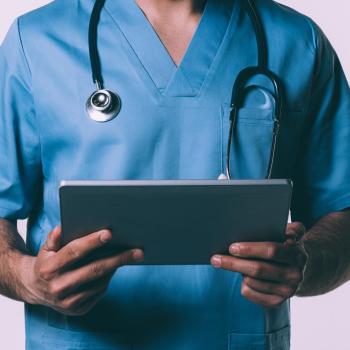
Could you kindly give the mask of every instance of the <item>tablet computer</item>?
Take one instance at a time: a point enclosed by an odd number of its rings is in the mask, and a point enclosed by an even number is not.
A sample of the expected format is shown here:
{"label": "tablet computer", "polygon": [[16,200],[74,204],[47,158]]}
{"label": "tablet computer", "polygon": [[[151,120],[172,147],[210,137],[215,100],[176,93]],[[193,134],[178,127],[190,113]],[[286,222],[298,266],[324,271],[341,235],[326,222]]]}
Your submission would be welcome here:
{"label": "tablet computer", "polygon": [[234,242],[273,241],[280,242],[285,240],[285,230],[287,222],[292,192],[292,183],[288,180],[259,180],[255,181],[241,180],[192,180],[186,181],[179,180],[147,181],[63,181],[59,190],[63,244],[90,233],[103,229],[112,229],[113,238],[110,247],[119,251],[134,248],[144,249],[145,261],[141,264],[170,265],[209,264],[211,256],[217,253],[227,254],[229,246]]}

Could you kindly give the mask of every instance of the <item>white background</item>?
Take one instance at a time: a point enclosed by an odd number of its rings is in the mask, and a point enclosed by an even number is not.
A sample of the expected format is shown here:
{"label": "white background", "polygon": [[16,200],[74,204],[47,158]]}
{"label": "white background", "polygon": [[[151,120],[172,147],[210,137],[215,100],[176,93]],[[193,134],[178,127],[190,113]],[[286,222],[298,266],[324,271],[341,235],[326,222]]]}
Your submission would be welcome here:
{"label": "white background", "polygon": [[[306,298],[293,298],[292,303],[292,350],[350,350],[350,344],[348,335],[350,326],[349,317],[350,305],[349,301],[350,293],[350,283],[329,294],[320,297]],[[350,79],[350,5],[349,0],[334,0],[330,1],[310,0],[282,0],[281,2],[298,10],[310,16],[319,24],[333,44],[341,60],[348,79]],[[24,350],[24,332],[23,309],[22,304],[0,297],[0,349],[9,350]],[[11,0],[2,3],[0,14],[0,42],[14,18],[23,13],[48,2],[44,0]],[[21,224],[21,228],[23,232],[23,224]]]}

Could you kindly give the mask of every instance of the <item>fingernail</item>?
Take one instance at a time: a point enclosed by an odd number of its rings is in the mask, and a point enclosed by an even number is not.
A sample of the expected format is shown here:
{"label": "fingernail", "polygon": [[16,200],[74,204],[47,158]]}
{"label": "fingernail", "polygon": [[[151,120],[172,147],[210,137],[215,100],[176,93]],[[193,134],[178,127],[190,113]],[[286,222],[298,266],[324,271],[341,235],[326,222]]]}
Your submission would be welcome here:
{"label": "fingernail", "polygon": [[143,261],[144,259],[144,255],[143,251],[138,249],[139,250],[134,250],[132,254],[133,259],[138,262]]}
{"label": "fingernail", "polygon": [[101,232],[100,230],[100,234],[99,236],[102,243],[106,243],[110,241],[112,239],[112,235],[110,231],[106,230],[102,230]]}
{"label": "fingernail", "polygon": [[230,254],[235,255],[239,255],[240,251],[240,249],[239,245],[235,244],[231,245],[229,250]]}
{"label": "fingernail", "polygon": [[217,255],[215,256],[213,256],[211,260],[212,265],[216,268],[220,268],[222,263],[221,257]]}

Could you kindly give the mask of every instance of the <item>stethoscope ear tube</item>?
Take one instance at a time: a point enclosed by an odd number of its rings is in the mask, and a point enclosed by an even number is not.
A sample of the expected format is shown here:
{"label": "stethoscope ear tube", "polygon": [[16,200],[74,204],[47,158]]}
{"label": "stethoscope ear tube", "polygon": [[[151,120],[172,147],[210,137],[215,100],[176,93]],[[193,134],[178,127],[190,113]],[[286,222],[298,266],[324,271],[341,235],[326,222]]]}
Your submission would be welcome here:
{"label": "stethoscope ear tube", "polygon": [[236,127],[239,110],[242,108],[245,98],[246,87],[250,80],[255,76],[260,75],[264,76],[272,83],[274,91],[274,98],[275,102],[274,106],[273,127],[269,162],[265,178],[270,179],[272,176],[276,147],[280,129],[280,123],[284,106],[283,105],[284,96],[283,85],[278,76],[268,69],[268,52],[266,36],[264,30],[261,20],[256,9],[254,1],[250,0],[243,1],[243,3],[252,23],[256,39],[258,54],[258,59],[257,66],[247,67],[240,72],[232,88],[231,103],[230,125],[226,157],[226,175],[228,179],[232,179],[231,162],[231,153],[232,143]]}
{"label": "stethoscope ear tube", "polygon": [[242,2],[245,7],[247,12],[250,19],[252,23],[255,34],[256,41],[258,53],[258,66],[262,68],[266,68],[267,70],[268,64],[268,52],[266,36],[264,30],[264,26],[263,28],[262,22],[259,16],[255,5],[254,0],[246,0]]}
{"label": "stethoscope ear tube", "polygon": [[89,38],[88,40],[89,44],[89,48],[90,62],[93,82],[101,88],[103,85],[103,79],[101,71],[101,63],[98,48],[98,26],[100,19],[101,13],[105,3],[105,0],[96,0],[91,14],[89,25]]}
{"label": "stethoscope ear tube", "polygon": [[247,67],[238,74],[232,90],[231,101],[230,126],[226,157],[226,175],[228,179],[232,179],[231,162],[231,151],[234,134],[236,127],[239,110],[242,109],[245,98],[246,87],[253,77],[260,75],[266,77],[272,84],[274,91],[274,98],[273,127],[271,144],[269,162],[267,169],[265,178],[269,179],[271,178],[274,164],[276,147],[280,129],[280,124],[283,108],[283,98],[284,96],[283,85],[279,78],[272,72],[264,67],[255,66],[251,67]]}

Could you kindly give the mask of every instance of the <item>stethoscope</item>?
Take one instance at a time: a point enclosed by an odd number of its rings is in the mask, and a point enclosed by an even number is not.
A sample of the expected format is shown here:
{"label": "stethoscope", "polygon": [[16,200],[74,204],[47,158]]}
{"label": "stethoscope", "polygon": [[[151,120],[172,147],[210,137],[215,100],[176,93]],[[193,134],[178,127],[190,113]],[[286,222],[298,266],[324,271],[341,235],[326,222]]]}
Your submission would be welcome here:
{"label": "stethoscope", "polygon": [[[274,104],[272,140],[269,161],[266,176],[267,180],[271,178],[275,155],[277,140],[279,134],[280,124],[283,106],[283,91],[282,84],[278,76],[268,69],[268,54],[266,37],[261,20],[259,16],[253,0],[245,0],[243,3],[254,29],[258,52],[258,62],[257,66],[248,67],[242,70],[238,75],[232,89],[231,104],[229,137],[228,140],[226,158],[226,178],[232,179],[231,168],[231,152],[233,139],[237,124],[238,111],[242,108],[250,86],[248,83],[254,76],[263,76],[271,82],[274,92],[273,96]],[[104,87],[101,69],[101,63],[97,46],[98,28],[101,12],[105,4],[105,0],[96,0],[92,12],[89,25],[89,49],[92,74],[93,81],[96,86],[96,90],[88,99],[86,103],[86,110],[91,119],[97,122],[107,122],[117,117],[121,109],[121,99],[118,94]]]}

